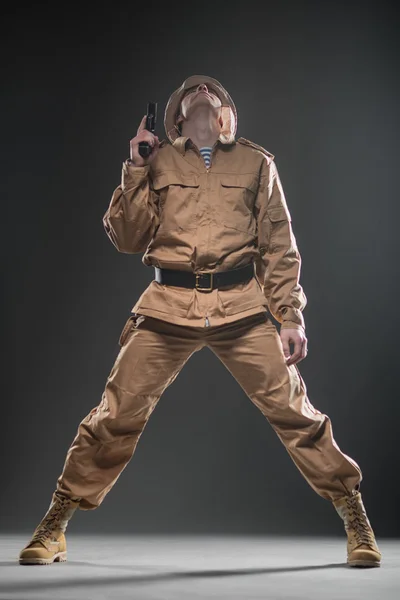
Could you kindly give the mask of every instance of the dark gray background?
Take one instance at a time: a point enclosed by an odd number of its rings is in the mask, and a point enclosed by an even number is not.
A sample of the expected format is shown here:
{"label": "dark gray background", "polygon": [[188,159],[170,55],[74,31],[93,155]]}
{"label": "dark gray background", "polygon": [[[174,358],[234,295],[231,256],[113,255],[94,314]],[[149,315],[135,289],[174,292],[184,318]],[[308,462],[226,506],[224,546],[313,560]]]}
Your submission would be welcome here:
{"label": "dark gray background", "polygon": [[[157,135],[164,139],[163,114],[169,95],[191,74],[206,74],[217,78],[229,91],[238,109],[238,136],[249,138],[275,154],[302,259],[301,282],[308,298],[305,316],[309,349],[308,357],[298,365],[308,387],[310,402],[332,418],[335,437],[342,450],[359,462],[364,474],[363,497],[377,536],[399,534],[398,504],[399,425],[398,360],[399,303],[398,264],[398,185],[399,139],[398,22],[394,2],[295,2],[253,4],[165,4],[165,13],[152,12],[150,3],[98,4],[91,10],[71,12],[67,6],[12,8],[3,27],[3,174],[2,178],[5,351],[2,399],[1,529],[32,531],[45,512],[79,421],[100,402],[104,384],[118,352],[118,337],[133,305],[153,275],[141,262],[141,256],[118,254],[103,230],[102,218],[121,175],[121,167],[149,100],[158,101]],[[160,401],[140,441],[136,454],[98,510],[76,513],[76,530],[110,532],[200,532],[342,534],[342,523],[329,503],[311,491],[267,422],[209,350],[195,355]]]}

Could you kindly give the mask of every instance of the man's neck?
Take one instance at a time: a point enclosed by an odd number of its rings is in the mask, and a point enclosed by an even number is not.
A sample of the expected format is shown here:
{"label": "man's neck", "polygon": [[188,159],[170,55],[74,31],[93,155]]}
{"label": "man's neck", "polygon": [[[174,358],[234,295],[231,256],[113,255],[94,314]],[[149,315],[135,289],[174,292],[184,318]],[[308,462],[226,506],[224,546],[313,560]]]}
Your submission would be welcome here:
{"label": "man's neck", "polygon": [[220,125],[215,115],[208,110],[202,110],[200,108],[186,121],[182,122],[182,135],[190,138],[193,143],[199,148],[206,146],[212,147],[219,137],[221,129]]}

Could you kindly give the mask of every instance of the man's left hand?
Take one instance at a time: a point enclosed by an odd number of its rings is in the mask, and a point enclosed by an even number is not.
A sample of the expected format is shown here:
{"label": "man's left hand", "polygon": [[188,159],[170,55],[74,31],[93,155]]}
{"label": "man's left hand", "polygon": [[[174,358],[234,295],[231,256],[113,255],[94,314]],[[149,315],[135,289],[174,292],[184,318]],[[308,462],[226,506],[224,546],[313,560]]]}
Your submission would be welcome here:
{"label": "man's left hand", "polygon": [[[303,330],[292,328],[280,328],[280,336],[282,343],[285,358],[288,366],[299,362],[305,358],[307,354],[307,338]],[[294,349],[293,354],[290,353],[290,343],[293,343]]]}

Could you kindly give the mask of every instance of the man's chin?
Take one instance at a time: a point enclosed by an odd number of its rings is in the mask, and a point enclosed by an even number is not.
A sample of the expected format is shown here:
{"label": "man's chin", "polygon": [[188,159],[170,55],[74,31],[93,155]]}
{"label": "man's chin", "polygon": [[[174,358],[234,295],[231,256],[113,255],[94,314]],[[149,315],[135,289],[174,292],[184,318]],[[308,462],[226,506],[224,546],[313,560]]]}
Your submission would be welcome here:
{"label": "man's chin", "polygon": [[197,96],[192,100],[191,105],[192,106],[196,105],[196,106],[200,104],[204,104],[212,106],[212,102],[210,97],[204,94],[199,94],[201,95]]}
{"label": "man's chin", "polygon": [[205,97],[202,98],[198,98],[200,99],[193,101],[193,102],[188,109],[187,113],[187,117],[189,117],[193,115],[193,114],[196,110],[197,109],[201,107],[207,107],[212,114],[217,114],[221,107],[217,107],[213,105],[209,98]]}

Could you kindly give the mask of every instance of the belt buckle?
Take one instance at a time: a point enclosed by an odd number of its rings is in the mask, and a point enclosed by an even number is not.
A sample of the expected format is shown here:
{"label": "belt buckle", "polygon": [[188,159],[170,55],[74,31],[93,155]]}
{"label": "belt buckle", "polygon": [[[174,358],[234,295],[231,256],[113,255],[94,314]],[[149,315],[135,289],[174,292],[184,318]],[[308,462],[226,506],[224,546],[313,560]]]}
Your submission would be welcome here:
{"label": "belt buckle", "polygon": [[[200,291],[202,291],[209,292],[213,290],[213,273],[196,273],[195,276],[195,288]],[[210,277],[210,282],[209,287],[201,286],[200,283],[200,278],[204,277],[208,277],[206,276]]]}

